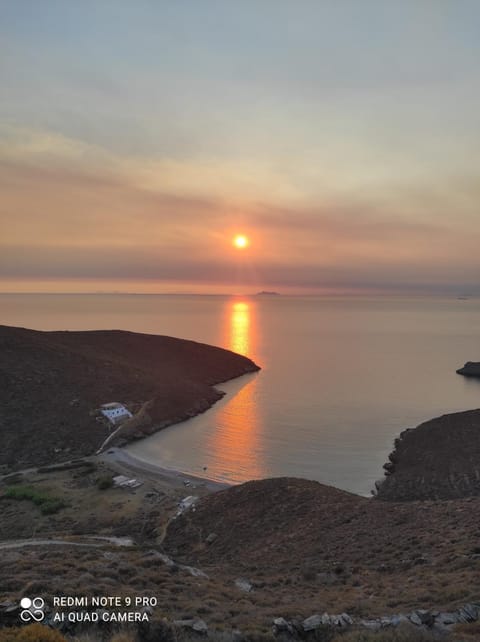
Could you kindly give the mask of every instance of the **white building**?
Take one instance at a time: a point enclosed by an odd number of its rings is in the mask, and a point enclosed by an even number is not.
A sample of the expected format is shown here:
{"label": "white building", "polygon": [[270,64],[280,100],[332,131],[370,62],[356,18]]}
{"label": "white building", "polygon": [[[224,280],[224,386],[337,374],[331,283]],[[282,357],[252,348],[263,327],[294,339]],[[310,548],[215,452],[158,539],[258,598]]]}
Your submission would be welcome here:
{"label": "white building", "polygon": [[110,422],[114,426],[118,425],[127,419],[133,416],[131,412],[122,404],[118,402],[112,402],[101,405],[100,410],[101,414],[107,418]]}

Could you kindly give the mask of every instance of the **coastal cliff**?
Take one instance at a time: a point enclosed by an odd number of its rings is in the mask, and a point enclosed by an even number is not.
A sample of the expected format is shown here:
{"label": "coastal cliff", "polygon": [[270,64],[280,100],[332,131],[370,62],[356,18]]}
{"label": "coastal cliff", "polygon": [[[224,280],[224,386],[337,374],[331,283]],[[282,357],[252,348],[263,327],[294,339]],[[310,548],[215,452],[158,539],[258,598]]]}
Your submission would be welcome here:
{"label": "coastal cliff", "polygon": [[103,403],[120,400],[135,414],[148,404],[148,421],[138,424],[132,432],[123,431],[122,438],[138,437],[161,428],[188,418],[206,410],[223,395],[213,385],[260,369],[250,359],[221,348],[175,338],[122,331],[48,332],[0,326],[0,464],[8,471],[93,454],[111,433],[108,422],[100,420],[95,410]]}
{"label": "coastal cliff", "polygon": [[382,500],[397,501],[452,499],[480,495],[480,410],[469,411],[447,414],[423,423],[416,428],[405,430],[395,442],[395,448],[384,467],[386,474],[385,480],[378,484],[377,498]]}

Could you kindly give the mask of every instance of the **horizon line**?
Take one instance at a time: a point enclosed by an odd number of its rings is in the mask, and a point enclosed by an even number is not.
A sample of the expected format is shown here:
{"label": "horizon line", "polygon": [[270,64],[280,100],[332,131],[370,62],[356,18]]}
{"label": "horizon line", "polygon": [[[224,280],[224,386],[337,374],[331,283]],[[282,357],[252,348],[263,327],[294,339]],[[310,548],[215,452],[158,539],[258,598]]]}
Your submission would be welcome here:
{"label": "horizon line", "polygon": [[69,296],[75,295],[86,296],[190,296],[196,296],[201,297],[206,296],[229,297],[256,297],[261,296],[269,298],[284,297],[360,297],[364,296],[383,297],[429,297],[452,298],[466,300],[474,298],[478,298],[480,294],[464,293],[460,292],[456,293],[424,292],[401,292],[397,290],[385,292],[374,291],[328,292],[293,293],[285,293],[274,291],[264,291],[244,293],[192,292],[139,292],[131,291],[125,292],[124,291],[87,291],[83,292],[67,291],[0,291],[0,296],[11,295],[25,295],[30,296],[35,295],[48,296],[46,295]]}

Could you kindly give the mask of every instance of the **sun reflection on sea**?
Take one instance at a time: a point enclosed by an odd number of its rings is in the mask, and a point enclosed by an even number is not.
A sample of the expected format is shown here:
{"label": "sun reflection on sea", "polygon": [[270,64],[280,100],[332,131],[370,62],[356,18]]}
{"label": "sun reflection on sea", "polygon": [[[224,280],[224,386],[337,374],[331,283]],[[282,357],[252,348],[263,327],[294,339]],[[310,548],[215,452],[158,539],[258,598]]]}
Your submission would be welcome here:
{"label": "sun reflection on sea", "polygon": [[231,305],[230,316],[230,334],[229,349],[243,355],[248,356],[250,348],[250,306],[248,302],[240,301],[236,301]]}
{"label": "sun reflection on sea", "polygon": [[[219,462],[228,471],[234,471],[237,479],[241,476],[244,481],[254,478],[260,478],[266,475],[261,437],[262,433],[262,424],[256,398],[256,375],[249,375],[237,381],[242,387],[236,391],[217,417],[217,429],[211,436],[209,447],[213,460]],[[224,345],[233,351],[250,357],[258,340],[254,315],[254,304],[245,300],[228,302],[226,310],[224,331],[225,341]],[[246,378],[250,379],[242,385]]]}

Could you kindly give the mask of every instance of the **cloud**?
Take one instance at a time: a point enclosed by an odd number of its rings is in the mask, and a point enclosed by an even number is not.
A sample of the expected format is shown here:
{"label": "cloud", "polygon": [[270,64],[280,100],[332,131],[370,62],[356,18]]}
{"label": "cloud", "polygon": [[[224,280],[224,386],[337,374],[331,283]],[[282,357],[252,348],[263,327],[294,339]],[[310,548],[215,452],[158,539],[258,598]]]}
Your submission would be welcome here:
{"label": "cloud", "polygon": [[[349,194],[327,194],[308,205],[266,196],[269,190],[238,197],[236,191],[217,190],[210,181],[197,190],[192,179],[197,165],[112,157],[107,152],[53,135],[38,136],[25,133],[19,144],[3,145],[0,163],[0,251],[0,279],[57,279],[114,280],[120,284],[127,280],[224,285],[250,279],[265,286],[311,288],[333,287],[370,288],[420,288],[437,290],[474,285],[480,267],[476,218],[472,214],[479,190],[473,176],[457,176],[445,185],[398,185],[360,197]],[[252,236],[252,247],[243,255],[233,252],[229,240],[236,231],[244,231]],[[172,179],[173,165],[179,175]],[[196,179],[201,182],[201,167]]]}

